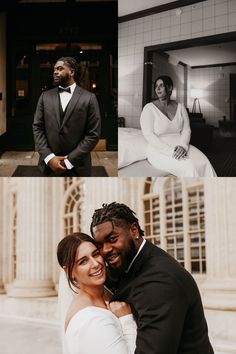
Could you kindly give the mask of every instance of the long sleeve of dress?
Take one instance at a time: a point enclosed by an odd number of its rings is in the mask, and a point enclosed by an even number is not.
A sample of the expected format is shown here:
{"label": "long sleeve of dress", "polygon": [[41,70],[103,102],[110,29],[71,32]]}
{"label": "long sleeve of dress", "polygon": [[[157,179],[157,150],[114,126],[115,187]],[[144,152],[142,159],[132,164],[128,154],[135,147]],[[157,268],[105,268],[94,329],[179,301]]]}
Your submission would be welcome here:
{"label": "long sleeve of dress", "polygon": [[104,309],[93,307],[89,307],[82,310],[76,315],[72,319],[67,328],[66,337],[67,346],[69,350],[69,354],[134,354],[135,349],[136,329],[134,326],[134,321],[130,318],[124,318],[119,321],[110,311]]}
{"label": "long sleeve of dress", "polygon": [[181,132],[180,145],[187,151],[188,151],[191,134],[191,130],[190,127],[188,114],[186,109],[183,104],[182,106],[181,104],[181,113],[183,120],[183,127]]}
{"label": "long sleeve of dress", "polygon": [[156,113],[153,108],[150,104],[146,104],[148,105],[145,105],[141,114],[140,121],[142,131],[144,136],[148,143],[149,144],[153,147],[157,149],[164,154],[170,156],[172,156],[174,151],[173,147],[162,141],[161,140],[159,136],[154,132],[154,125],[155,117]]}

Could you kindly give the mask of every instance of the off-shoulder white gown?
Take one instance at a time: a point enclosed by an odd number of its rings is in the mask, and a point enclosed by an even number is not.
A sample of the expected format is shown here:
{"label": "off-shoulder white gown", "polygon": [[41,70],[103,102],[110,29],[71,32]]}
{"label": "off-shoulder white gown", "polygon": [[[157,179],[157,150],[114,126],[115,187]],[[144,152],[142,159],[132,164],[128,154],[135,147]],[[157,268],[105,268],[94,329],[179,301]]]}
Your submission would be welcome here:
{"label": "off-shoulder white gown", "polygon": [[118,318],[110,311],[99,307],[89,306],[79,311],[73,316],[68,325],[65,336],[67,349],[68,354],[134,354],[135,350],[136,334],[137,327],[132,315],[128,315]]}
{"label": "off-shoulder white gown", "polygon": [[[164,114],[160,111],[154,103],[149,103],[144,106],[140,119],[141,127],[144,136],[148,143],[147,153],[148,161],[155,167],[167,171],[175,176],[192,177],[208,177],[217,176],[211,164],[205,155],[197,148],[189,144],[191,133],[188,115],[184,105],[178,103],[176,114],[172,121]],[[173,157],[174,149],[178,144],[187,150],[187,158],[178,160]]]}

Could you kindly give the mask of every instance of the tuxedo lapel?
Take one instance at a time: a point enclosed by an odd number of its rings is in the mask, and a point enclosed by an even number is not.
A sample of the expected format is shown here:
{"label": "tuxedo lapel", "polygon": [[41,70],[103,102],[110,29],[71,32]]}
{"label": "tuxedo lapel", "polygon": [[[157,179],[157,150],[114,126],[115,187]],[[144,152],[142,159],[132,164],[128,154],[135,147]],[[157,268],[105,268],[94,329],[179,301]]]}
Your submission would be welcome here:
{"label": "tuxedo lapel", "polygon": [[54,110],[56,114],[56,118],[59,128],[60,126],[60,118],[59,103],[59,98],[58,89],[55,89],[55,90],[52,97],[52,101],[54,108]]}
{"label": "tuxedo lapel", "polygon": [[70,117],[73,112],[74,109],[80,97],[82,91],[77,85],[70,100],[68,104],[64,119],[63,120],[61,127],[62,128],[66,122]]}
{"label": "tuxedo lapel", "polygon": [[140,272],[142,267],[148,260],[150,256],[150,254],[155,246],[150,243],[147,240],[143,248],[138,255],[130,269],[127,273],[124,273],[120,280],[118,287],[117,285],[117,290],[112,300],[121,299],[125,299],[125,295],[130,287],[131,283],[140,275]]}

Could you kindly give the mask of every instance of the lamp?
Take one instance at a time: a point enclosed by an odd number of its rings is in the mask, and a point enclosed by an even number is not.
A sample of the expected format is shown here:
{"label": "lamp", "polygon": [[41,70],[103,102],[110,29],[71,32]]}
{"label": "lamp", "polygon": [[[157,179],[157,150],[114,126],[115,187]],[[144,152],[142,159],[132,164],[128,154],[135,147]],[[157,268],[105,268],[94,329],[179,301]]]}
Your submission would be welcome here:
{"label": "lamp", "polygon": [[201,110],[199,98],[203,96],[202,95],[203,93],[201,89],[191,89],[191,97],[194,98],[192,110],[192,113],[197,113],[197,106],[198,104],[199,113],[201,113]]}

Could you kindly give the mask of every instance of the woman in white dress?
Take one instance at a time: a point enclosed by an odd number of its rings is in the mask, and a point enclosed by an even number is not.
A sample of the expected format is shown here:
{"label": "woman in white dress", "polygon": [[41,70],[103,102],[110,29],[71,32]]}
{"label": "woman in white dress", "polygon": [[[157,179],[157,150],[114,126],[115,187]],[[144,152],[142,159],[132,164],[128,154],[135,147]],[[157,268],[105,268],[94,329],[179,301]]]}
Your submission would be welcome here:
{"label": "woman in white dress", "polygon": [[133,318],[129,304],[121,302],[113,302],[109,304],[105,301],[104,284],[106,277],[106,269],[104,261],[94,240],[88,235],[81,233],[74,233],[63,238],[58,245],[57,254],[58,261],[60,265],[66,273],[69,285],[73,294],[72,300],[66,315],[65,324],[65,335],[66,353],[71,354],[133,354],[135,350],[136,332],[136,324]]}
{"label": "woman in white dress", "polygon": [[150,164],[159,169],[165,170],[176,176],[193,177],[209,177],[216,176],[214,169],[205,155],[197,148],[189,144],[191,133],[188,114],[183,104],[178,103],[171,98],[173,87],[173,83],[171,78],[167,76],[160,76],[155,80],[154,89],[158,99],[145,105],[141,114],[140,122],[143,134],[148,143],[147,153],[147,157]]}

